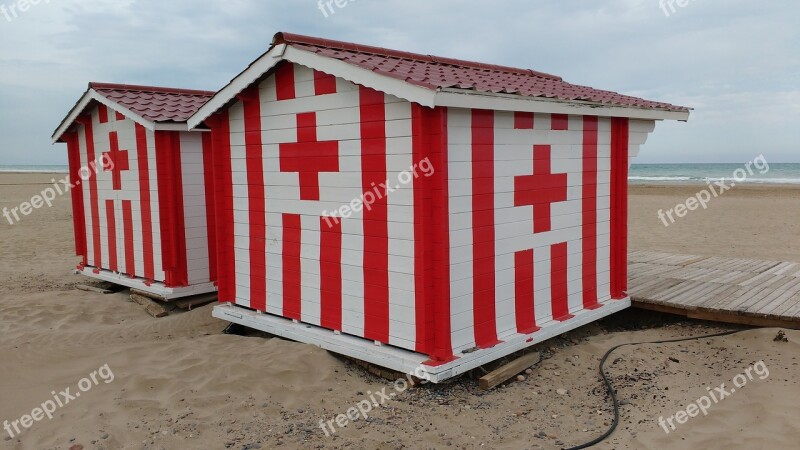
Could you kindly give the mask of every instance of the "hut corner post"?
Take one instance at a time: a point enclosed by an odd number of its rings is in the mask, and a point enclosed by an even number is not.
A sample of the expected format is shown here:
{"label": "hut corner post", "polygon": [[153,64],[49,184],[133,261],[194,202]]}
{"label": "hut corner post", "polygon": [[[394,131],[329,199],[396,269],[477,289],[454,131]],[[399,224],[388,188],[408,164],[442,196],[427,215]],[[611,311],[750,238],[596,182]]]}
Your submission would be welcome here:
{"label": "hut corner post", "polygon": [[615,300],[621,300],[627,298],[627,251],[628,211],[628,181],[629,159],[629,118],[613,118],[611,124],[611,194],[612,198],[611,211],[611,297]]}
{"label": "hut corner post", "polygon": [[421,353],[427,354],[430,358],[422,364],[433,367],[442,365],[457,359],[453,352],[451,340],[450,303],[449,206],[448,174],[447,109],[443,107],[429,108],[414,104],[412,108],[413,132],[416,141],[420,145],[414,144],[414,162],[418,163],[427,158],[434,169],[433,175],[428,179],[421,177],[422,190],[421,201],[417,207],[423,222],[416,224],[425,228],[424,238],[416,244],[415,252],[432,256],[424,259],[431,265],[418,272],[425,289],[417,293],[417,303],[424,305],[421,332],[426,336],[424,348],[417,349]]}

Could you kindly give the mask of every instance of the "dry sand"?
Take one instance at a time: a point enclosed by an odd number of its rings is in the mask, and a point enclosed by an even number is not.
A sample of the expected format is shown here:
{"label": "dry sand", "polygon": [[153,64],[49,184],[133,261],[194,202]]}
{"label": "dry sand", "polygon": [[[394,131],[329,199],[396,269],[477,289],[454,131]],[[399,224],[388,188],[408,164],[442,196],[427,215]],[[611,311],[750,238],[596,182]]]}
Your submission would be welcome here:
{"label": "dry sand", "polygon": [[[257,336],[223,335],[226,324],[210,317],[210,307],[152,320],[123,293],[104,296],[72,289],[82,279],[69,273],[74,264],[69,198],[65,195],[51,208],[38,210],[17,225],[0,224],[0,420],[16,420],[69,386],[74,395],[80,380],[107,363],[114,375],[112,383],[100,383],[12,440],[0,433],[0,449],[78,448],[102,449],[406,448],[555,448],[582,443],[604,432],[611,419],[611,410],[597,375],[598,358],[610,347],[620,343],[706,334],[733,328],[630,310],[542,344],[544,359],[525,381],[510,383],[487,394],[470,379],[405,391],[371,414],[369,420],[352,423],[327,438],[318,425],[366,399],[368,391],[392,390],[391,384],[312,346]],[[764,329],[703,341],[621,348],[609,361],[609,369],[623,401],[621,425],[611,438],[596,448],[639,449],[725,448],[730,449],[790,448],[800,441],[800,360],[800,332],[787,331],[788,343],[773,341],[776,329]],[[635,187],[631,199],[631,243],[633,249],[799,260],[799,188],[737,188],[666,229],[658,220],[656,210],[671,207],[697,191],[698,187]],[[724,382],[730,388],[733,377],[762,359],[769,369],[769,378],[754,380],[709,410],[708,416],[694,418],[668,435],[658,425],[659,416],[668,417]],[[0,207],[13,207],[40,191],[52,176],[0,174]]]}
{"label": "dry sand", "polygon": [[775,186],[761,185],[737,186],[709,202],[706,210],[701,207],[682,218],[675,217],[675,222],[665,226],[658,214],[659,210],[666,211],[705,189],[707,185],[686,185],[682,186],[633,186],[630,191],[630,245],[632,249],[701,255],[722,256],[788,261],[800,261],[800,185]]}

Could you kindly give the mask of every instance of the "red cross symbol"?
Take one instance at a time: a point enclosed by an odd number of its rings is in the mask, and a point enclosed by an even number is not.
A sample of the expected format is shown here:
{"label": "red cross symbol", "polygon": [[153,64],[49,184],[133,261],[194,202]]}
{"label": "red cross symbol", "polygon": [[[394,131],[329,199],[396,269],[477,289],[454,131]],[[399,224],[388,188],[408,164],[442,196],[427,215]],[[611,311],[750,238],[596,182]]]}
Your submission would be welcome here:
{"label": "red cross symbol", "polygon": [[533,175],[517,176],[514,181],[515,189],[515,206],[533,206],[534,233],[546,232],[551,230],[551,203],[565,201],[567,197],[567,174],[552,174],[551,169],[551,145],[535,145],[533,149]]}
{"label": "red cross symbol", "polygon": [[119,145],[117,132],[109,132],[110,147],[110,151],[103,153],[103,171],[112,171],[113,190],[121,190],[122,188],[121,172],[129,169],[128,150],[120,150]]}
{"label": "red cross symbol", "polygon": [[315,112],[297,114],[297,127],[298,143],[281,143],[279,147],[280,157],[280,172],[299,172],[300,200],[319,200],[319,173],[324,172],[339,172],[339,166],[338,149],[339,145],[338,141],[317,141],[317,121]]}

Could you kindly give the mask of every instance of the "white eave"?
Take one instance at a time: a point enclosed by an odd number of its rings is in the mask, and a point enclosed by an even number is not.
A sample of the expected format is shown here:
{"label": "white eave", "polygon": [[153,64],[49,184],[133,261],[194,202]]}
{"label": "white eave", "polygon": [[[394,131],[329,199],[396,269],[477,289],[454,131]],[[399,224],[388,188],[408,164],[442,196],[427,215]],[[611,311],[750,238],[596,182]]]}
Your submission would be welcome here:
{"label": "white eave", "polygon": [[404,80],[387,77],[342,61],[318,55],[316,53],[299,50],[285,44],[279,44],[263,55],[216,94],[193,115],[187,121],[189,129],[194,129],[215,112],[221,109],[232,99],[265,74],[284,60],[318,70],[379,91],[384,92],[415,103],[430,107],[434,106],[435,91],[408,83]]}
{"label": "white eave", "polygon": [[529,97],[516,95],[487,93],[457,89],[444,89],[438,92],[435,102],[436,106],[512,111],[558,114],[589,115],[607,117],[623,117],[647,120],[668,120],[687,121],[690,115],[690,111],[617,106],[610,104],[597,103],[575,100],[571,101],[538,97]]}
{"label": "white eave", "polygon": [[71,110],[55,131],[51,138],[52,142],[56,144],[83,112],[92,100],[96,101],[122,114],[126,117],[138,123],[149,130],[180,131],[188,131],[189,129],[185,122],[156,122],[148,120],[135,113],[122,105],[111,100],[100,94],[90,87],[86,92]]}
{"label": "white eave", "polygon": [[671,120],[686,121],[689,117],[689,111],[616,106],[607,104],[578,101],[571,101],[514,95],[488,93],[458,89],[431,89],[411,83],[401,78],[395,78],[377,73],[342,61],[295,48],[286,44],[278,44],[259,58],[215,95],[192,116],[186,121],[190,130],[194,129],[252,84],[284,60],[311,68],[427,107],[450,107],[581,115],[594,115],[608,117],[623,117],[648,120]]}

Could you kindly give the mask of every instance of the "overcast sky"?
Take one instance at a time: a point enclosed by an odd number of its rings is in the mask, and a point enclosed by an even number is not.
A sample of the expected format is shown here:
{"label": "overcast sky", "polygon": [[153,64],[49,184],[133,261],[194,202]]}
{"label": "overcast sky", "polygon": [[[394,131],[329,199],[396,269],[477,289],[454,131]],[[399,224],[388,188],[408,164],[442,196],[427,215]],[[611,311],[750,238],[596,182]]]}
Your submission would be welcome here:
{"label": "overcast sky", "polygon": [[267,49],[275,32],[287,31],[429,54],[535,69],[559,75],[568,81],[695,108],[689,122],[660,122],[637,162],[746,162],[763,153],[770,162],[800,162],[800,2],[796,0],[689,0],[687,5],[661,8],[658,0],[513,0],[501,1],[427,0],[354,0],[325,17],[314,0],[265,1],[261,0],[43,0],[21,12],[18,0],[0,0],[0,92],[0,164],[66,164],[66,146],[49,144],[53,130],[92,81],[100,81],[217,90]]}

